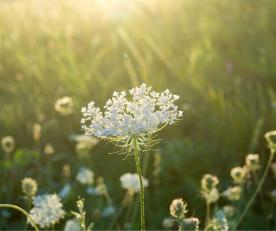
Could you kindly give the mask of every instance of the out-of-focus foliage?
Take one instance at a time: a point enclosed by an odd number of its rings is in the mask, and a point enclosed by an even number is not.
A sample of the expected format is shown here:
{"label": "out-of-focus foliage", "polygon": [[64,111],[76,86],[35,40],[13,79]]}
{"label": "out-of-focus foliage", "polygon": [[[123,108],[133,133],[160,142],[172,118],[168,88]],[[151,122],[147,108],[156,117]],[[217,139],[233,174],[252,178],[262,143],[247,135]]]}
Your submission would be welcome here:
{"label": "out-of-focus foliage", "polygon": [[[63,194],[70,187],[70,192],[64,200],[65,207],[75,210],[75,202],[79,195],[85,198],[87,214],[93,214],[93,222],[96,229],[105,229],[112,219],[100,216],[95,209],[104,203],[96,196],[87,193],[85,187],[76,182],[75,177],[79,168],[83,166],[91,168],[97,177],[103,176],[114,205],[122,200],[124,191],[120,186],[119,177],[126,172],[135,172],[132,157],[123,161],[121,156],[107,155],[114,147],[100,143],[86,149],[79,155],[74,142],[68,138],[73,134],[80,134],[81,107],[92,100],[101,106],[114,90],[124,90],[144,82],[158,90],[169,89],[180,96],[181,108],[184,112],[183,120],[176,125],[162,131],[159,151],[144,154],[144,162],[148,163],[146,176],[149,180],[149,186],[146,191],[146,205],[147,229],[161,229],[163,218],[169,215],[168,207],[172,199],[180,196],[189,201],[189,205],[199,217],[203,216],[204,203],[199,192],[201,176],[206,173],[216,174],[220,179],[220,186],[223,190],[230,181],[230,169],[240,164],[247,153],[261,152],[261,160],[266,161],[267,153],[263,137],[264,132],[276,128],[276,28],[274,24],[276,11],[276,0],[204,0],[200,1],[188,0],[64,0],[60,1],[48,0],[1,0],[0,8],[0,138],[9,135],[15,138],[16,150],[8,156],[1,152],[0,161],[1,166],[0,193],[1,201],[22,204],[20,180],[25,177],[34,177],[39,183],[39,193],[59,193],[63,187]],[[271,227],[260,204],[255,203],[241,228],[267,229]],[[73,101],[73,113],[64,116],[55,111],[56,100],[68,95]],[[0,226],[7,227],[7,218],[10,227],[22,227],[24,219],[6,210],[1,216]],[[41,136],[37,142],[33,140],[32,127],[35,122],[41,125]],[[46,144],[52,144],[52,154],[44,153]],[[272,179],[268,179],[267,186],[272,185]],[[265,201],[269,203],[267,196],[264,189]]]}

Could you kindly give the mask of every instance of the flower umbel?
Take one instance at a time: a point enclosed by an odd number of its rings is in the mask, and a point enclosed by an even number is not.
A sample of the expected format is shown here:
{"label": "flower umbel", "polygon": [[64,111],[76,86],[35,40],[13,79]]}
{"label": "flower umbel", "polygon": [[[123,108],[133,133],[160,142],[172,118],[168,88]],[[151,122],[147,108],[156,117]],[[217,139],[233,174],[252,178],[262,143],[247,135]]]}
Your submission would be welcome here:
{"label": "flower umbel", "polygon": [[120,92],[114,92],[112,98],[107,101],[104,107],[105,111],[103,112],[97,107],[96,107],[94,102],[90,102],[87,107],[82,107],[83,118],[81,121],[83,129],[87,135],[91,135],[99,138],[108,139],[112,141],[120,141],[129,144],[127,148],[132,147],[131,139],[136,136],[139,140],[139,147],[144,147],[147,143],[146,137],[150,136],[166,125],[175,123],[182,115],[182,111],[178,111],[178,106],[175,105],[175,101],[179,99],[179,96],[171,94],[169,90],[159,93],[153,91],[151,87],[147,87],[145,83],[138,87],[134,88],[129,91],[131,100],[127,100],[127,95],[125,91]]}
{"label": "flower umbel", "polygon": [[59,222],[60,220],[64,218],[65,213],[62,207],[64,207],[63,206],[59,197],[55,194],[48,194],[50,195],[46,195],[38,196],[33,199],[33,203],[34,207],[30,210],[30,215],[36,224],[37,224],[42,228],[47,228],[52,226]]}

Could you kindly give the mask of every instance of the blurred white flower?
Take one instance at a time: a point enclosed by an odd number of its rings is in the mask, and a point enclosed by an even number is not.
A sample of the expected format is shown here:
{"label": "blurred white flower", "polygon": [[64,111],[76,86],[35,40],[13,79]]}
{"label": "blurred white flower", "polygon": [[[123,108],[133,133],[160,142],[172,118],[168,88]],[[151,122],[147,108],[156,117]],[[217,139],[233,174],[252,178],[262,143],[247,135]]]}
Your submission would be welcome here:
{"label": "blurred white flower", "polygon": [[244,167],[235,167],[232,169],[230,174],[233,179],[234,182],[238,184],[242,184],[245,183],[246,180],[248,176],[248,170],[246,166],[242,166]]}
{"label": "blurred white flower", "polygon": [[240,200],[242,193],[242,188],[239,186],[233,186],[235,187],[230,187],[221,194],[226,197],[231,201],[235,201]]}
{"label": "blurred white flower", "polygon": [[24,194],[28,197],[32,197],[35,196],[35,195],[37,191],[37,184],[36,180],[35,180],[31,178],[24,178],[21,183],[22,187],[22,190]]}
{"label": "blurred white flower", "polygon": [[51,143],[47,143],[44,148],[44,154],[48,156],[53,155],[55,151],[53,145]]}
{"label": "blurred white flower", "polygon": [[260,161],[259,154],[248,154],[246,157],[246,166],[247,166],[249,170],[254,171],[255,171],[259,169],[260,169]]}
{"label": "blurred white flower", "polygon": [[[123,174],[120,178],[121,184],[123,188],[134,192],[139,192],[140,190],[139,178],[138,174],[125,173],[127,174]],[[144,178],[143,179],[143,186],[146,187],[148,186],[148,180]]]}
{"label": "blurred white flower", "polygon": [[55,110],[61,114],[61,115],[65,116],[70,114],[74,112],[73,111],[74,106],[72,98],[71,98],[67,96],[66,96],[64,97],[63,97],[57,100],[55,104]]}
{"label": "blurred white flower", "polygon": [[6,136],[2,138],[1,141],[1,145],[3,150],[8,153],[12,152],[14,150],[15,144],[14,138],[10,136]]}
{"label": "blurred white flower", "polygon": [[89,185],[93,184],[94,180],[94,172],[87,168],[83,167],[81,168],[80,168],[76,176],[76,180],[82,184],[86,185],[85,184]]}
{"label": "blurred white flower", "polygon": [[165,218],[164,218],[162,222],[162,226],[166,229],[172,230],[171,229],[173,228],[175,221],[173,218],[169,217]]}
{"label": "blurred white flower", "polygon": [[97,107],[95,107],[95,102],[90,102],[87,107],[82,107],[83,118],[81,121],[83,130],[85,131],[85,134],[95,136],[99,138],[115,138],[128,139],[133,136],[140,136],[150,134],[152,134],[158,130],[164,125],[168,124],[172,124],[177,121],[178,118],[182,116],[182,111],[179,111],[177,106],[173,103],[180,98],[179,96],[171,94],[169,90],[159,93],[153,91],[151,87],[147,87],[145,83],[138,87],[134,88],[129,91],[131,98],[130,102],[126,97],[126,93],[125,91],[113,93],[113,97],[107,101],[104,107],[105,111],[103,112]]}
{"label": "blurred white flower", "polygon": [[80,231],[82,230],[80,226],[80,223],[74,219],[73,219],[66,221],[65,228],[64,226],[64,231]]}
{"label": "blurred white flower", "polygon": [[47,228],[57,223],[62,219],[64,218],[65,212],[62,207],[64,207],[63,206],[59,197],[55,194],[48,194],[50,195],[45,194],[47,195],[38,196],[33,199],[33,207],[30,212],[30,215],[36,224],[37,224],[42,228]]}
{"label": "blurred white flower", "polygon": [[40,124],[36,123],[35,122],[32,126],[33,138],[37,143],[40,139],[41,137],[41,128]]}
{"label": "blurred white flower", "polygon": [[203,192],[203,195],[206,200],[206,201],[208,204],[216,202],[219,198],[220,196],[218,191],[217,188],[212,188],[214,189],[210,189],[212,190],[208,192]]}

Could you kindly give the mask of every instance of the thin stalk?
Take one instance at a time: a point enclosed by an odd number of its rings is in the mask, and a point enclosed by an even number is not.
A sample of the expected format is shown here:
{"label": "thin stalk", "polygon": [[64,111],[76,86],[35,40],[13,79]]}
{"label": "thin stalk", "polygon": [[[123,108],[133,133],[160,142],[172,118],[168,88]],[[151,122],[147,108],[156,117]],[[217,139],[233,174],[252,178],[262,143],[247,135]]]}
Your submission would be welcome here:
{"label": "thin stalk", "polygon": [[261,189],[262,187],[269,170],[271,164],[273,160],[275,154],[275,150],[271,148],[271,150],[269,158],[266,166],[262,176],[259,182],[255,191],[244,209],[237,223],[236,228],[238,228],[238,227],[244,218],[247,213],[249,209],[252,205],[257,195]]}
{"label": "thin stalk", "polygon": [[139,177],[140,189],[140,213],[141,231],[144,231],[145,229],[145,221],[144,204],[144,190],[142,174],[140,162],[139,155],[139,147],[136,138],[134,138],[134,154],[135,162],[137,173]]}
{"label": "thin stalk", "polygon": [[11,208],[21,212],[28,218],[33,227],[36,231],[40,231],[39,230],[36,225],[35,223],[29,214],[23,209],[15,205],[7,204],[0,204],[0,208]]}
{"label": "thin stalk", "polygon": [[207,202],[207,199],[206,201],[206,217],[205,222],[205,226],[206,228],[208,224],[210,219],[210,203]]}

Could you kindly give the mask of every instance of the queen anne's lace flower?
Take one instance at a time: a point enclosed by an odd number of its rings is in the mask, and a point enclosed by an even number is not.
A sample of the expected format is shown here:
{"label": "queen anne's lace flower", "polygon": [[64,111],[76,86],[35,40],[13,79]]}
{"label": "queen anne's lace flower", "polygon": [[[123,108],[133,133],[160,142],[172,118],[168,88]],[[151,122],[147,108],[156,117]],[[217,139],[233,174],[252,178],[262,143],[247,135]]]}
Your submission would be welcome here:
{"label": "queen anne's lace flower", "polygon": [[[127,174],[123,174],[120,178],[121,183],[123,188],[129,190],[133,191],[134,192],[138,192],[140,191],[139,176],[137,174],[125,173]],[[148,180],[144,178],[143,179],[143,183],[144,187],[147,187],[148,185]]]}
{"label": "queen anne's lace flower", "polygon": [[30,212],[30,215],[36,224],[38,224],[41,228],[45,228],[50,227],[55,224],[59,222],[60,220],[64,218],[65,213],[62,207],[64,207],[63,206],[59,197],[55,194],[49,194],[51,195],[46,195],[38,196],[33,199],[33,207]]}
{"label": "queen anne's lace flower", "polygon": [[179,99],[179,96],[171,94],[169,90],[159,93],[153,91],[151,87],[147,87],[145,83],[138,87],[134,88],[129,91],[132,100],[127,100],[127,95],[125,91],[113,93],[113,97],[107,101],[104,107],[105,111],[103,112],[97,107],[96,107],[94,102],[90,102],[87,107],[82,107],[83,118],[81,122],[82,124],[82,128],[87,135],[92,135],[101,138],[118,138],[127,139],[133,136],[139,136],[153,133],[160,129],[163,126],[167,124],[172,124],[177,121],[178,118],[182,116],[182,111],[179,111],[177,106],[175,105],[175,101]]}

